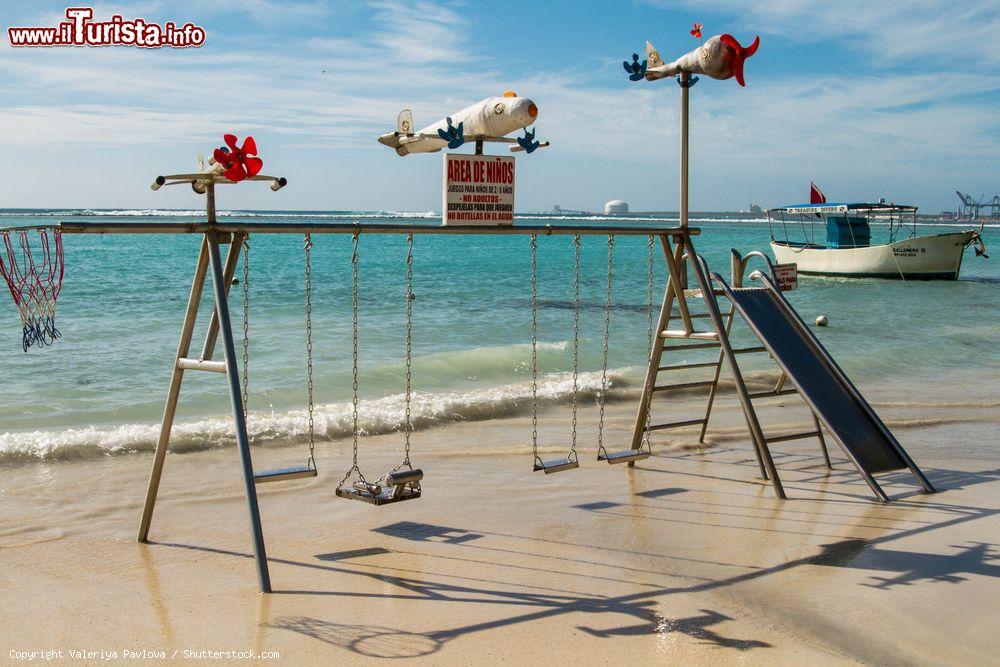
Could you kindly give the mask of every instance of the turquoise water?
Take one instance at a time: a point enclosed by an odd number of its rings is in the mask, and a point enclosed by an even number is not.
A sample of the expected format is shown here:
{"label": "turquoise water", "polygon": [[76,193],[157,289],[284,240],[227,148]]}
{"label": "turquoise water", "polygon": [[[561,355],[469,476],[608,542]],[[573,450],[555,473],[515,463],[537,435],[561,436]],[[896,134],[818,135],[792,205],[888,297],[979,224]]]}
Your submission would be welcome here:
{"label": "turquoise water", "polygon": [[[70,458],[151,448],[162,408],[200,239],[185,235],[67,235],[64,240],[66,273],[56,321],[63,337],[50,347],[22,352],[17,312],[9,299],[3,308],[0,347],[5,389],[0,396],[0,461],[47,457]],[[526,236],[441,236],[416,236],[414,252],[414,411],[419,427],[446,420],[501,416],[524,410],[530,394],[530,261]],[[862,382],[895,382],[901,388],[977,382],[1000,374],[1000,261],[974,258],[970,249],[958,282],[914,282],[800,277],[800,287],[790,298],[808,322],[823,313],[832,323],[820,336],[846,369]],[[301,437],[305,427],[305,340],[302,238],[288,235],[261,235],[251,238],[250,313],[250,427],[257,439]],[[405,237],[374,235],[361,238],[360,287],[360,384],[365,429],[372,432],[395,429],[401,424],[405,322]],[[336,436],[348,429],[351,376],[351,239],[346,236],[315,236],[312,263],[317,422],[321,431]],[[546,401],[565,401],[569,395],[572,358],[572,238],[539,238],[539,358],[542,392]],[[628,389],[640,381],[646,353],[646,238],[620,238],[615,243],[614,302],[609,358],[615,388]],[[585,236],[582,251],[580,330],[582,382],[589,398],[600,385],[607,239]],[[187,373],[176,442],[194,447],[226,441],[230,424],[224,379],[217,374]],[[691,222],[704,230],[695,245],[715,271],[728,275],[729,249],[767,249],[768,225],[738,214],[699,214]],[[3,227],[59,220],[196,220],[195,212],[0,212]],[[308,213],[233,213],[233,220],[394,221],[438,225],[439,219],[428,214]],[[635,225],[664,225],[676,221],[670,216],[633,216]],[[238,285],[230,299],[235,324],[242,322],[242,287]],[[655,302],[661,298],[665,271],[657,248]],[[1000,252],[1000,233],[989,227],[983,232],[988,248]],[[927,225],[920,233],[954,231],[957,227]],[[598,218],[565,218],[557,221],[597,224]],[[208,298],[203,300],[200,333],[208,319]],[[521,216],[518,223],[539,223],[539,218]]]}

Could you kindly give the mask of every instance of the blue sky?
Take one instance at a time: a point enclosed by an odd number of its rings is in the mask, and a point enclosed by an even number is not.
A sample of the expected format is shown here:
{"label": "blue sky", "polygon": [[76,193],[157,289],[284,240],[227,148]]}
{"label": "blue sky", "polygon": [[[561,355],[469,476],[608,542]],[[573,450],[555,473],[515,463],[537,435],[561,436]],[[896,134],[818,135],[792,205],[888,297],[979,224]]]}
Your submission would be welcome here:
{"label": "blue sky", "polygon": [[539,105],[538,137],[551,140],[551,148],[518,158],[517,209],[523,211],[562,208],[597,209],[609,198],[627,199],[635,210],[677,209],[677,86],[670,81],[630,83],[620,64],[650,38],[665,55],[676,57],[698,45],[687,32],[693,19],[703,23],[706,36],[729,31],[745,44],[760,34],[761,50],[746,64],[747,89],[728,81],[702,80],[692,92],[692,209],[729,210],[802,201],[813,178],[832,200],[864,200],[882,196],[933,212],[956,206],[955,190],[1000,195],[1000,6],[993,0],[961,2],[824,0],[585,2],[346,2],[246,0],[159,0],[94,4],[98,19],[117,13],[154,22],[196,23],[207,29],[206,45],[197,49],[75,48],[11,49],[5,36],[9,25],[56,25],[66,4],[4,0],[0,55],[0,207],[194,208],[201,203],[183,187],[152,193],[147,186],[156,174],[187,170],[227,132],[255,135],[268,173],[288,176],[291,186],[278,193],[248,184],[225,190],[219,205],[226,208],[439,210],[441,155],[397,156],[374,139],[393,128],[396,112],[409,106],[419,127],[479,99],[513,88]]}

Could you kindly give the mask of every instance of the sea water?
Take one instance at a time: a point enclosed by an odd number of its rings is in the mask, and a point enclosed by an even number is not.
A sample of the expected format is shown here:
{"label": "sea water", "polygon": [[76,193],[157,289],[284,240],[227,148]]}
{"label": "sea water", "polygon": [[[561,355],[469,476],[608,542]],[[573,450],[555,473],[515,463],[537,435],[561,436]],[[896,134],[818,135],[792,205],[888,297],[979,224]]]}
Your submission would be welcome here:
{"label": "sea water", "polygon": [[[89,458],[153,449],[201,239],[195,235],[121,235],[65,235],[65,276],[56,319],[61,336],[51,347],[22,351],[19,320],[12,301],[5,300],[0,338],[3,390],[0,394],[0,464],[31,460]],[[521,415],[531,404],[531,307],[529,238],[521,235],[417,235],[413,247],[413,419],[418,429],[444,422]],[[860,385],[890,387],[904,402],[913,391],[971,405],[995,389],[1000,375],[1000,260],[976,258],[968,249],[959,281],[916,281],[799,277],[799,289],[788,296],[807,322],[826,314],[831,326],[817,330],[824,344]],[[250,237],[248,294],[249,388],[250,426],[254,442],[300,440],[307,429],[304,253],[301,235],[259,235]],[[361,426],[367,434],[397,430],[403,423],[406,318],[406,239],[402,235],[360,236],[358,380]],[[352,241],[350,235],[314,235],[312,254],[312,318],[316,424],[321,436],[345,436],[352,430]],[[537,352],[539,395],[544,406],[569,401],[573,390],[574,260],[572,236],[538,237]],[[647,237],[615,238],[608,369],[613,392],[633,392],[642,379],[647,351]],[[601,386],[608,245],[606,236],[582,237],[579,279],[579,386],[584,401],[593,401]],[[225,382],[219,374],[186,372],[173,446],[195,449],[230,445],[232,425]],[[703,230],[694,242],[713,270],[728,276],[730,250],[767,250],[770,237],[767,221],[747,214],[697,214],[690,222]],[[45,224],[73,220],[128,222],[198,220],[197,211],[0,211],[0,225]],[[370,222],[439,225],[434,213],[292,212],[234,212],[223,215],[233,222]],[[624,224],[654,227],[676,225],[676,215],[639,214],[625,217],[522,215],[516,224]],[[244,341],[242,265],[230,301],[238,354]],[[191,355],[198,357],[212,301],[210,284],[205,293]],[[654,248],[654,309],[662,297],[666,273],[659,246]],[[923,222],[919,234],[943,233],[972,225]],[[1000,233],[989,225],[982,233],[988,246],[1000,253]],[[873,226],[873,243],[884,242],[885,228]],[[750,340],[738,329],[736,340]]]}

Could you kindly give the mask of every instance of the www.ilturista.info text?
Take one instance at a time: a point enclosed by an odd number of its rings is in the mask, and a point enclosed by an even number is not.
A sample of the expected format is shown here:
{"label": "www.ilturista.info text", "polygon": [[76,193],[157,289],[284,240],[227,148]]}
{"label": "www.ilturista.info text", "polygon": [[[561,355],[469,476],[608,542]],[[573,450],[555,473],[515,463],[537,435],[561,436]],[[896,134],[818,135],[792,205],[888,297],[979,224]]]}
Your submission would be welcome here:
{"label": "www.ilturista.info text", "polygon": [[156,48],[169,47],[174,48],[197,47],[205,43],[206,29],[189,22],[180,27],[170,20],[161,26],[141,18],[126,19],[116,14],[106,21],[93,21],[94,9],[85,7],[66,8],[66,20],[53,27],[8,27],[8,37],[12,47],[95,46],[133,46],[145,48]]}

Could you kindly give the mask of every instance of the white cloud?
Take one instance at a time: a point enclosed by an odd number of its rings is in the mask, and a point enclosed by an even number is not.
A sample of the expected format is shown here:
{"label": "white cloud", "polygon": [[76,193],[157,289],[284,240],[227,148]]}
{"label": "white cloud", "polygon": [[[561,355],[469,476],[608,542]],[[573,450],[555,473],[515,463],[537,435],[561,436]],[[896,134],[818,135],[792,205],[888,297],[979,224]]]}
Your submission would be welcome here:
{"label": "white cloud", "polygon": [[995,0],[966,0],[960,3],[937,0],[910,0],[906,2],[879,0],[760,0],[753,2],[736,0],[648,0],[650,5],[674,8],[681,4],[709,13],[735,15],[734,22],[745,28],[802,41],[828,41],[832,39],[846,39],[853,46],[866,52],[873,61],[885,65],[915,60],[928,62],[936,68],[954,67],[961,71],[974,71],[1000,62],[1000,10]]}

